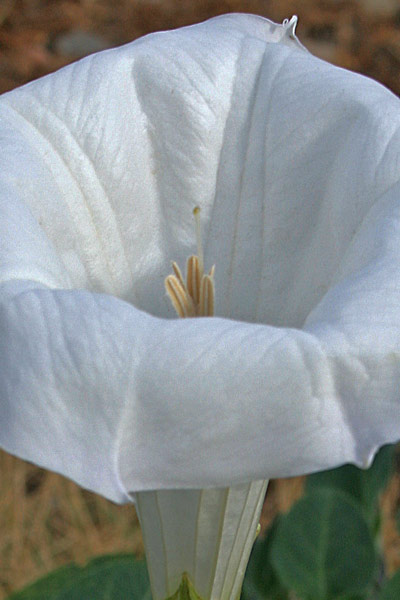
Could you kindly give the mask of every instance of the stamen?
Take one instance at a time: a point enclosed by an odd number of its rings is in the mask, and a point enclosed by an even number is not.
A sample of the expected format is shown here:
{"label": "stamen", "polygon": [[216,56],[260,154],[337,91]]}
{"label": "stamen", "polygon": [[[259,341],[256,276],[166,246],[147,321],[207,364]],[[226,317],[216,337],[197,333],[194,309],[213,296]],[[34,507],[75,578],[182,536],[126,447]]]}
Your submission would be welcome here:
{"label": "stamen", "polygon": [[201,283],[200,298],[198,313],[198,316],[213,316],[214,312],[214,286],[212,278],[208,275],[204,275]]}
{"label": "stamen", "polygon": [[173,275],[169,275],[165,280],[165,285],[166,291],[179,317],[183,318],[195,316],[196,313],[192,298],[189,295],[178,279]]}
{"label": "stamen", "polygon": [[179,317],[184,318],[198,316],[214,316],[214,301],[215,293],[214,280],[215,264],[211,269],[208,275],[204,273],[203,249],[202,246],[200,220],[200,209],[197,205],[192,212],[195,218],[198,255],[189,257],[187,261],[186,284],[179,267],[176,262],[171,263],[175,275],[169,275],[165,280],[165,289]]}
{"label": "stamen", "polygon": [[187,285],[188,291],[192,298],[196,307],[198,305],[200,298],[201,277],[200,274],[199,260],[197,256],[190,256],[187,261]]}
{"label": "stamen", "polygon": [[172,263],[172,267],[176,277],[181,284],[183,288],[186,288],[185,282],[184,281],[183,276],[180,269],[178,265],[174,260]]}

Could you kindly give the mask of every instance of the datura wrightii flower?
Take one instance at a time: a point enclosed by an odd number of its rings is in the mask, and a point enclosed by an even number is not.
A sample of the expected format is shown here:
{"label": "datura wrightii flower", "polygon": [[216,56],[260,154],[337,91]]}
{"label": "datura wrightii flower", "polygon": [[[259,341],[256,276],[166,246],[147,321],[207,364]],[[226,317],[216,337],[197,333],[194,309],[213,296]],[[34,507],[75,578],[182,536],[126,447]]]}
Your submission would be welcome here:
{"label": "datura wrightii flower", "polygon": [[[317,471],[348,462],[368,467],[378,447],[400,439],[400,101],[381,85],[315,58],[296,40],[294,18],[278,26],[260,17],[235,14],[174,31],[153,34],[122,47],[95,55],[0,97],[0,445],[9,452],[60,473],[118,503],[136,501],[143,532],[155,600],[178,596],[233,600],[238,593],[268,479]],[[184,262],[197,252],[193,217],[195,205],[205,254]]]}

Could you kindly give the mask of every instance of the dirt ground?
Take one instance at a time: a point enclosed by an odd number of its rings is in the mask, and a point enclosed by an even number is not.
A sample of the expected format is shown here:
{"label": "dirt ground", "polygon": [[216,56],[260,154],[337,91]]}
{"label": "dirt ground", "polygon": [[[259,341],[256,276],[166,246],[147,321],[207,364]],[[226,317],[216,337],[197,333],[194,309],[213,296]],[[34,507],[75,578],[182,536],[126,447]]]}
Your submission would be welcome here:
{"label": "dirt ground", "polygon": [[122,44],[154,30],[174,28],[200,21],[224,12],[248,12],[262,15],[278,22],[296,13],[299,17],[298,34],[303,43],[315,54],[338,65],[364,73],[382,82],[400,95],[400,3],[395,0],[183,0],[0,0],[0,92],[6,91],[58,68],[93,50]]}
{"label": "dirt ground", "polygon": [[[93,51],[122,44],[155,30],[175,28],[227,12],[246,12],[259,14],[278,22],[296,13],[300,19],[297,32],[302,42],[316,55],[331,62],[376,78],[400,96],[400,3],[395,0],[145,0],[0,0],[0,93],[5,92],[67,64]],[[126,551],[142,552],[141,537],[133,507],[117,506],[82,490],[69,481],[0,452],[0,600],[13,591],[58,566],[74,560],[82,564],[97,554]],[[400,495],[400,477],[396,474],[382,500],[384,544],[389,572],[400,567],[400,545],[395,524]],[[277,512],[286,510],[301,493],[303,479],[273,482],[266,501],[262,522],[265,527]]]}

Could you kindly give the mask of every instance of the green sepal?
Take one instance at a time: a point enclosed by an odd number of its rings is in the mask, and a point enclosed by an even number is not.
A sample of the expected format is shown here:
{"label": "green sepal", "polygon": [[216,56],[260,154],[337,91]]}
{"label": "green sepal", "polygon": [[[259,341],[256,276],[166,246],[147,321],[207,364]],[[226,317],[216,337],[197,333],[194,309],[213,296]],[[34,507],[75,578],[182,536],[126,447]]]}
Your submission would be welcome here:
{"label": "green sepal", "polygon": [[202,598],[198,595],[188,577],[187,573],[183,573],[181,582],[176,592],[165,600],[202,600]]}

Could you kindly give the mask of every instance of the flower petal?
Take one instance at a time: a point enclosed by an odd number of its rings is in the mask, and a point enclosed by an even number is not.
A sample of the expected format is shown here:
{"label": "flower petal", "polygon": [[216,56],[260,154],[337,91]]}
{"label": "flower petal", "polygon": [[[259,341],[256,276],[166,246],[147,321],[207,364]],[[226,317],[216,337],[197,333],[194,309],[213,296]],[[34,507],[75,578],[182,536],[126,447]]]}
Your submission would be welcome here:
{"label": "flower petal", "polygon": [[[149,36],[122,48],[96,55],[0,98],[0,443],[6,450],[60,472],[118,502],[128,501],[134,491],[222,486],[325,469],[346,462],[367,465],[379,445],[400,439],[399,383],[400,379],[399,173],[400,101],[375,82],[329,65],[307,54],[293,36],[293,22],[280,27],[258,17],[232,15],[180,30]],[[194,247],[191,216],[194,205],[201,205],[204,216],[206,268],[216,262],[217,318],[170,320],[157,317],[172,316],[162,289],[172,258],[181,264]]]}
{"label": "flower petal", "polygon": [[118,475],[119,432],[124,405],[135,394],[130,380],[137,367],[141,352],[135,340],[148,321],[146,313],[134,324],[136,312],[127,303],[112,297],[80,291],[55,291],[19,285],[17,295],[0,306],[0,345],[1,367],[0,392],[0,436],[2,446],[11,453],[68,476],[87,488],[96,491],[117,502],[129,501]]}

